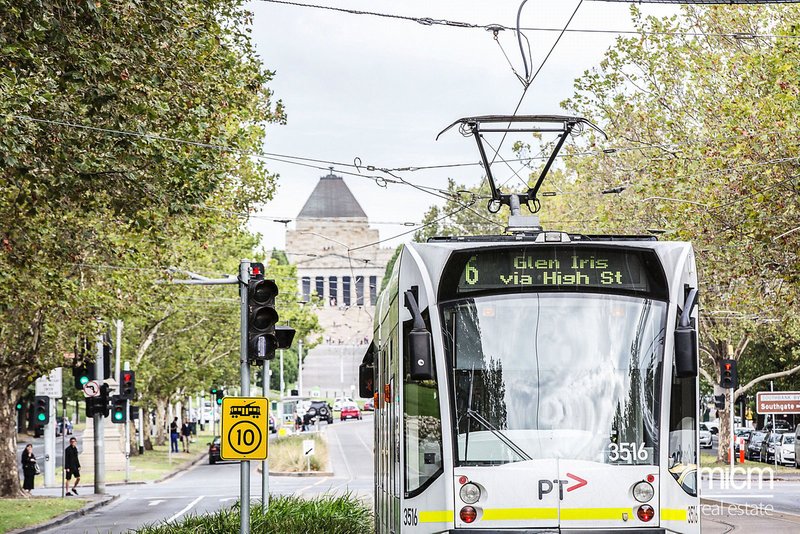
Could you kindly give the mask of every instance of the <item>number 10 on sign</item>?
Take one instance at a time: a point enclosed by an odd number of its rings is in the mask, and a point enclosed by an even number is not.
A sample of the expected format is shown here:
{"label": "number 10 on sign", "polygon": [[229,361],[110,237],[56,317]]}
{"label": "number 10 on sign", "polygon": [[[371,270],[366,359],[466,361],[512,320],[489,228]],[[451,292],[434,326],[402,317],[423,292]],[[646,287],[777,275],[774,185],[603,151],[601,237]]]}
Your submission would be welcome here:
{"label": "number 10 on sign", "polygon": [[221,441],[220,457],[224,460],[263,460],[267,458],[268,452],[268,399],[261,397],[223,397],[222,402]]}

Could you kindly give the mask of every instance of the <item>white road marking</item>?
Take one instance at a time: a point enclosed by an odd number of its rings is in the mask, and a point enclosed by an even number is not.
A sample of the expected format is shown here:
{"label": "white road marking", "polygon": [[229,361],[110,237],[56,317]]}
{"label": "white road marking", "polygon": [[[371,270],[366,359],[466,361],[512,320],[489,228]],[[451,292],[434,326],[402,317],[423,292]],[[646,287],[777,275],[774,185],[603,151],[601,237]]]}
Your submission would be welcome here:
{"label": "white road marking", "polygon": [[165,499],[160,499],[156,500],[151,500],[148,505],[149,506],[154,506],[167,501],[163,500]]}
{"label": "white road marking", "polygon": [[238,499],[238,497],[226,497],[225,498],[221,498],[220,497],[219,502],[226,502]]}
{"label": "white road marking", "polygon": [[182,515],[188,511],[200,501],[205,496],[201,495],[184,508],[174,515],[165,522],[171,522],[178,518]]}

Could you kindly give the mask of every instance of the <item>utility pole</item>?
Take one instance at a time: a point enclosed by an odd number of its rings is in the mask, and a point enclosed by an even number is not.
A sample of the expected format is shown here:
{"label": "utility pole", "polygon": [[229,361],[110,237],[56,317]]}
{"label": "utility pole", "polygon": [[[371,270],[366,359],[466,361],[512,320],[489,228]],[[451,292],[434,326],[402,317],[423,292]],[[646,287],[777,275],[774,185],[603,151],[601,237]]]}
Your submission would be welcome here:
{"label": "utility pole", "polygon": [[[105,494],[104,430],[104,417],[102,413],[93,415],[94,437],[94,494]],[[102,334],[99,333],[96,346],[97,352],[97,356],[95,364],[95,379],[102,384],[104,379],[104,363],[103,358],[104,346]]]}
{"label": "utility pole", "polygon": [[120,375],[121,363],[121,345],[122,341],[123,321],[121,320],[115,320],[116,330],[115,360],[115,373],[114,377],[119,387],[121,374]]}
{"label": "utility pole", "polygon": [[[126,419],[124,427],[125,441],[125,482],[128,483],[130,479],[130,435],[131,413],[131,399],[126,398],[125,403]],[[121,388],[119,368],[119,357],[120,351],[119,346],[121,339],[122,321],[118,321],[117,324],[118,329],[117,346],[117,378]],[[124,367],[124,371],[129,371],[130,367],[129,362],[126,361]]]}
{"label": "utility pole", "polygon": [[303,394],[302,391],[303,387],[302,380],[302,373],[303,347],[303,343],[301,339],[298,342],[298,394],[301,398]]}
{"label": "utility pole", "polygon": [[[243,259],[240,263],[239,275],[240,305],[241,328],[240,333],[240,360],[241,396],[249,396],[250,384],[250,371],[248,359],[248,342],[247,333],[248,311],[248,290],[250,261]],[[250,518],[250,466],[248,460],[240,460],[240,534],[249,534]]]}
{"label": "utility pole", "polygon": [[[283,399],[284,395],[285,388],[284,377],[284,353],[283,349],[280,349],[280,394],[280,398]],[[277,425],[277,420],[276,423]]]}
{"label": "utility pole", "polygon": [[[262,510],[265,514],[267,512],[269,501],[269,463],[268,458],[262,461]],[[269,360],[263,361],[262,376],[262,386],[263,396],[267,397],[269,385],[269,379],[268,375],[269,369]],[[269,408],[269,401],[268,403],[268,410]]]}

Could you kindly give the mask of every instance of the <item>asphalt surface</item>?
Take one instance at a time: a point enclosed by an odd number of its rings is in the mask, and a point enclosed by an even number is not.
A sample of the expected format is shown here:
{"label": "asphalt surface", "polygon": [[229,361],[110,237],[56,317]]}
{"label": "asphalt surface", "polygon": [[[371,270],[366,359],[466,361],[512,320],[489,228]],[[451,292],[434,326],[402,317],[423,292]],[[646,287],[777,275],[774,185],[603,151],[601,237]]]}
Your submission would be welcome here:
{"label": "asphalt surface", "polygon": [[[144,485],[107,486],[107,493],[120,495],[114,502],[87,515],[79,517],[67,524],[45,531],[50,534],[120,533],[149,524],[176,520],[187,514],[202,514],[233,505],[240,497],[240,464],[236,462],[224,462],[210,465],[205,461],[164,482]],[[312,496],[327,493],[351,492],[371,501],[373,484],[372,415],[368,413],[362,421],[348,421],[322,427],[327,436],[333,477],[270,477],[270,493]],[[257,462],[250,462],[250,494],[252,500],[261,500],[261,475],[256,472]],[[55,490],[35,490],[36,495],[55,495]]]}

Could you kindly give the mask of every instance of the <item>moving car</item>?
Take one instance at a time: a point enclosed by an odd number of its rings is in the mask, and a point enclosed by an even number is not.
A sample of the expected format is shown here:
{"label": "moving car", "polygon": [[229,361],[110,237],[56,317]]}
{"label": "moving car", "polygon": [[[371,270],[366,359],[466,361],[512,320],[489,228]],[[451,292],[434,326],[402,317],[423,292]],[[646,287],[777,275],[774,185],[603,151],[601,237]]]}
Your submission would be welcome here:
{"label": "moving car", "polygon": [[699,443],[701,448],[712,448],[712,435],[708,426],[704,423],[700,423],[699,428]]}
{"label": "moving car", "polygon": [[756,431],[751,437],[745,450],[746,455],[746,459],[751,460],[760,460],[760,457],[763,443],[766,436],[766,432]]}
{"label": "moving car", "polygon": [[341,411],[340,417],[341,421],[345,421],[347,419],[362,419],[361,413],[358,407],[355,403],[347,403],[342,406]]}
{"label": "moving car", "polygon": [[212,465],[221,460],[220,454],[221,438],[217,435],[210,444],[209,442],[209,451],[208,455],[209,463]]}
{"label": "moving car", "polygon": [[776,462],[780,464],[791,465],[796,465],[795,446],[795,435],[792,433],[785,433],[780,435],[779,441],[776,445],[775,450]]}
{"label": "moving car", "polygon": [[374,411],[374,402],[372,398],[368,398],[364,403],[363,408],[364,411]]}
{"label": "moving car", "polygon": [[316,400],[310,403],[303,416],[303,424],[308,425],[315,421],[318,417],[320,421],[327,421],[329,425],[333,423],[333,417],[331,408],[326,401]]}
{"label": "moving car", "polygon": [[348,397],[340,397],[335,399],[333,406],[333,410],[336,411],[340,411],[345,404],[350,404],[354,402],[352,398]]}

